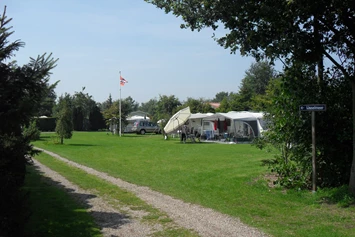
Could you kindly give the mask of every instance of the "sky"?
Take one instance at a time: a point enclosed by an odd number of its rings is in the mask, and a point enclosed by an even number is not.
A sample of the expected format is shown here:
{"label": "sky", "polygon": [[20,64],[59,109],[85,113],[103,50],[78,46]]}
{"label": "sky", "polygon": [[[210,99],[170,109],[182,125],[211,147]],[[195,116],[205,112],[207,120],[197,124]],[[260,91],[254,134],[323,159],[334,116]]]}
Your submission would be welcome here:
{"label": "sky", "polygon": [[[237,92],[246,71],[255,60],[250,57],[243,57],[239,54],[230,54],[229,50],[218,45],[212,38],[213,30],[207,29],[197,32],[180,28],[181,19],[141,0],[62,0],[58,1],[50,0],[0,0],[0,8],[7,6],[7,16],[13,19],[10,24],[15,32],[10,39],[15,40],[19,39],[25,43],[25,47],[20,49],[14,58],[19,65],[28,64],[30,56],[34,58],[44,53],[53,53],[53,58],[59,58],[57,66],[52,72],[50,83],[61,80],[55,90],[58,97],[65,93],[73,94],[80,91],[85,87],[85,92],[92,96],[95,101],[104,102],[111,95],[114,100],[131,96],[137,103],[144,103],[152,99],[159,99],[159,95],[174,96],[182,102],[189,98],[200,99],[213,99],[218,92]],[[129,82],[124,86],[120,87],[119,79],[120,73]],[[221,35],[225,33],[222,28],[216,35]]]}

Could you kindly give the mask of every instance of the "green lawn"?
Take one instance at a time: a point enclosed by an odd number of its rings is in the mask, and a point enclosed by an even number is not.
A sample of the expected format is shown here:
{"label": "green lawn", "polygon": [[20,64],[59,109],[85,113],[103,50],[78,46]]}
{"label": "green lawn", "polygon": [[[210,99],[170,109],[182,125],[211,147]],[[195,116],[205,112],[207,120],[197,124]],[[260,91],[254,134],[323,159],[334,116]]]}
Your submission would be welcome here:
{"label": "green lawn", "polygon": [[148,186],[153,189],[189,202],[196,203],[236,217],[240,217],[242,221],[275,236],[355,236],[355,207],[341,208],[336,205],[323,203],[319,201],[325,193],[321,191],[315,194],[308,192],[287,191],[269,188],[263,177],[267,172],[267,168],[261,165],[263,159],[273,158],[273,154],[258,150],[247,144],[240,144],[234,145],[205,143],[181,144],[177,139],[163,140],[161,135],[148,135],[141,136],[132,134],[121,137],[108,135],[104,132],[75,132],[72,139],[66,140],[64,145],[55,144],[54,133],[42,133],[42,140],[33,143],[37,146],[57,153],[64,157],[139,185]]}

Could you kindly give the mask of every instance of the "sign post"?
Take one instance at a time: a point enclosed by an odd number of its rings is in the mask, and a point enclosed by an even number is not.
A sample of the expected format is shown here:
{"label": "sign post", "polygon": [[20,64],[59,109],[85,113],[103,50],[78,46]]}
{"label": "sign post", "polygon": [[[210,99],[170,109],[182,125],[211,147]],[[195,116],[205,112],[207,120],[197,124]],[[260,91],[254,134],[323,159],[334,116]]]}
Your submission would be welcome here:
{"label": "sign post", "polygon": [[300,107],[300,111],[308,111],[312,112],[312,191],[315,192],[317,191],[316,180],[317,180],[316,167],[316,141],[315,122],[315,112],[318,111],[326,111],[326,105],[324,104],[308,104],[306,105],[301,105]]}

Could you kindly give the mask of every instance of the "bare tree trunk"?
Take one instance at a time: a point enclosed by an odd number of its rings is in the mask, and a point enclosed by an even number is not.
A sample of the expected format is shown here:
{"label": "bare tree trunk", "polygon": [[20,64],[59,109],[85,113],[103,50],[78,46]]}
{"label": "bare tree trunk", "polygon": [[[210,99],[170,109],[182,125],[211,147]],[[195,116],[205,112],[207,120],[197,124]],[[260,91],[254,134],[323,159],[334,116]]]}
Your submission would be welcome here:
{"label": "bare tree trunk", "polygon": [[355,197],[355,81],[353,80],[351,81],[352,91],[352,112],[353,130],[353,152],[352,156],[353,156],[351,169],[350,174],[349,186],[349,190]]}

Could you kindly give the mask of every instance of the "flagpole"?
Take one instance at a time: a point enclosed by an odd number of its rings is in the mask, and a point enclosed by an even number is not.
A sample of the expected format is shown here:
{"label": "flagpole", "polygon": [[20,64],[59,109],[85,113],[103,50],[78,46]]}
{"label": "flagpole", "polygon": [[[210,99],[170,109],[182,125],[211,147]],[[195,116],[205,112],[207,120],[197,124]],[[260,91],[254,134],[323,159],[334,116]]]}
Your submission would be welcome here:
{"label": "flagpole", "polygon": [[121,71],[119,71],[120,77],[120,91],[119,106],[119,135],[121,138],[121,86],[122,88],[121,83]]}

